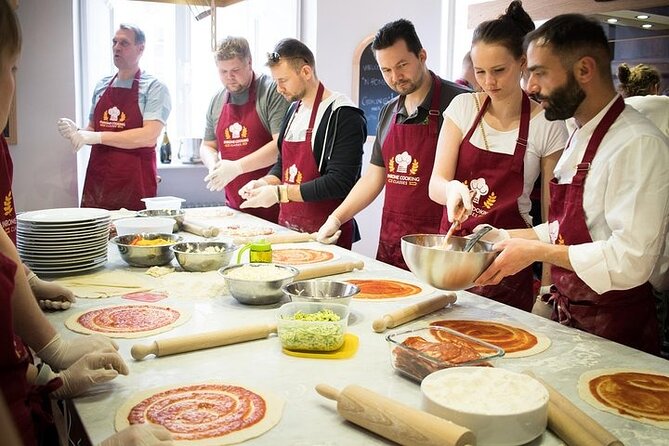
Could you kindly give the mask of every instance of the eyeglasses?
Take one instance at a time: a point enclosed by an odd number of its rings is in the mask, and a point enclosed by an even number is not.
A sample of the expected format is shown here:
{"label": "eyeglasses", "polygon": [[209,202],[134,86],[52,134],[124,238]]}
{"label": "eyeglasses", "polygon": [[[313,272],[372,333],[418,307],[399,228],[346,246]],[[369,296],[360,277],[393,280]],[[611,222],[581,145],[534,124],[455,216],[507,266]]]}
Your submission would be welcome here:
{"label": "eyeglasses", "polygon": [[269,52],[271,53],[267,53],[268,62],[273,64],[277,63],[281,60],[289,60],[300,59],[305,62],[304,63],[308,65],[309,64],[307,60],[303,57],[299,56],[282,56],[280,53],[276,52]]}

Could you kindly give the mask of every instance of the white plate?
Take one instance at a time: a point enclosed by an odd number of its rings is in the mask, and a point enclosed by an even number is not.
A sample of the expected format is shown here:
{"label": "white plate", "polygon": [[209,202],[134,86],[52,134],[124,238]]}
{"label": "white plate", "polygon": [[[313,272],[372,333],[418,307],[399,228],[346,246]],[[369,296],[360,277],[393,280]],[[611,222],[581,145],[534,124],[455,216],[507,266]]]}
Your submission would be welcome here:
{"label": "white plate", "polygon": [[75,245],[39,245],[37,246],[21,244],[17,243],[19,254],[38,255],[46,255],[51,256],[55,254],[63,253],[64,255],[90,250],[107,249],[107,241],[98,242]]}
{"label": "white plate", "polygon": [[21,258],[23,261],[34,262],[45,262],[52,263],[60,261],[65,262],[72,260],[81,260],[99,257],[107,254],[107,250],[105,246],[103,249],[80,250],[68,253],[55,252],[48,254],[39,254],[41,253],[33,254],[34,253],[21,254]]}
{"label": "white plate", "polygon": [[26,261],[25,263],[32,268],[49,269],[58,269],[76,267],[81,267],[88,266],[94,264],[98,264],[103,263],[107,261],[107,256],[106,254],[99,256],[87,259],[77,259],[65,261],[60,260],[56,262],[33,262],[35,261],[28,262]]}
{"label": "white plate", "polygon": [[17,239],[20,238],[23,242],[30,243],[30,241],[37,243],[44,241],[49,242],[56,242],[61,241],[64,243],[68,242],[72,240],[89,241],[97,240],[108,237],[108,230],[103,230],[99,232],[78,234],[77,233],[67,234],[53,234],[49,235],[41,234],[33,234],[17,233]]}
{"label": "white plate", "polygon": [[42,232],[46,233],[59,232],[73,232],[83,230],[90,230],[101,229],[110,227],[111,220],[97,220],[92,222],[90,221],[68,224],[43,224],[21,223],[17,223],[17,229],[24,232]]}
{"label": "white plate", "polygon": [[97,269],[103,266],[107,261],[97,264],[80,267],[67,267],[62,269],[58,269],[46,268],[47,269],[35,268],[31,270],[37,274],[47,276],[56,276],[68,274],[73,274],[92,270]]}
{"label": "white plate", "polygon": [[75,247],[83,248],[86,247],[106,245],[108,241],[106,235],[95,239],[55,240],[17,240],[17,248],[32,250],[32,249],[41,250],[47,248],[52,248],[71,249]]}
{"label": "white plate", "polygon": [[52,224],[80,222],[110,218],[110,211],[102,209],[92,208],[54,208],[27,212],[17,215],[17,222],[41,223]]}

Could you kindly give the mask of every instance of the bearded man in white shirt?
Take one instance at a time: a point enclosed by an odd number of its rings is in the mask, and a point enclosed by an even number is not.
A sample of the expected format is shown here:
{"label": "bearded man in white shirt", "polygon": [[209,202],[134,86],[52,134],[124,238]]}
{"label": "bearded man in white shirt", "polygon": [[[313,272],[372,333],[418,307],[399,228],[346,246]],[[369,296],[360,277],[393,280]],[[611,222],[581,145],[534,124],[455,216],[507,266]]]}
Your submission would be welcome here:
{"label": "bearded man in white shirt", "polygon": [[552,289],[547,301],[553,305],[552,318],[562,323],[653,354],[660,352],[660,336],[653,287],[659,291],[667,291],[669,257],[667,238],[669,222],[669,149],[666,137],[648,120],[631,107],[625,105],[621,96],[616,93],[610,71],[611,55],[606,36],[598,22],[577,14],[567,14],[553,18],[526,37],[529,77],[527,89],[541,101],[547,119],[556,120],[574,117],[577,127],[555,168],[548,223],[529,229],[494,232],[495,249],[501,252],[494,262],[477,280],[477,285],[496,284],[503,277],[515,273],[535,261],[551,263]]}

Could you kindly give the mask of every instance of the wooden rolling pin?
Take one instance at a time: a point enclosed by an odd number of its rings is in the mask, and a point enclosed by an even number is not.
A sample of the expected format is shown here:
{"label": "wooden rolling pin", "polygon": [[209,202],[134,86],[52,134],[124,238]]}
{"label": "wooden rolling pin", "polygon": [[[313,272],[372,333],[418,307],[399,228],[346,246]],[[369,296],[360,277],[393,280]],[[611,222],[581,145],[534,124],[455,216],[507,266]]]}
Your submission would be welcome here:
{"label": "wooden rolling pin", "polygon": [[261,240],[274,244],[283,243],[296,243],[314,241],[316,238],[317,233],[303,233],[287,232],[285,233],[277,233],[264,236],[242,237],[237,237],[232,240],[236,244],[241,244],[250,243]]}
{"label": "wooden rolling pin", "polygon": [[304,280],[350,272],[356,269],[364,269],[364,261],[349,261],[347,262],[333,262],[328,264],[308,266],[299,268],[300,270],[294,281]]}
{"label": "wooden rolling pin", "polygon": [[345,418],[354,423],[401,445],[422,446],[453,446],[476,445],[475,435],[467,429],[437,416],[415,409],[356,385],[349,385],[340,392],[329,385],[320,384],[315,387],[319,394],[329,399],[337,401],[337,411]]}
{"label": "wooden rolling pin", "polygon": [[568,446],[623,446],[622,442],[593,419],[581,410],[549,384],[529,371],[525,371],[525,373],[543,384],[548,391],[549,395],[548,418],[548,428],[561,438]]}
{"label": "wooden rolling pin", "polygon": [[151,345],[146,345],[136,344],[131,347],[131,356],[136,360],[141,360],[150,354],[154,354],[158,357],[221,346],[244,342],[268,337],[272,333],[276,332],[278,326],[274,323],[227,329],[211,332],[154,341]]}
{"label": "wooden rolling pin", "polygon": [[218,236],[219,232],[219,228],[212,226],[208,226],[197,223],[193,221],[184,221],[181,225],[181,229],[184,231],[207,238],[212,238]]}
{"label": "wooden rolling pin", "polygon": [[392,328],[413,320],[443,308],[447,305],[456,302],[457,298],[456,293],[446,293],[406,307],[398,309],[379,318],[373,321],[372,326],[373,330],[378,333],[384,332],[388,328]]}

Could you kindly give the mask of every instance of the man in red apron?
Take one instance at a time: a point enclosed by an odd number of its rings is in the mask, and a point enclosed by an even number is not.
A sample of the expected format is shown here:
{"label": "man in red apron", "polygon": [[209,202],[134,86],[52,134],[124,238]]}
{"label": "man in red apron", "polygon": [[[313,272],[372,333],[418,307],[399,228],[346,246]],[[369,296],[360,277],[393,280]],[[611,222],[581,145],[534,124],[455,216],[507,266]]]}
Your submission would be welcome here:
{"label": "man in red apron", "polygon": [[156,142],[169,115],[171,105],[168,91],[162,83],[140,70],[139,61],[143,53],[145,42],[144,33],[137,27],[130,25],[121,25],[113,40],[114,63],[118,69],[117,74],[102,80],[96,87],[93,97],[93,110],[89,124],[85,130],[79,130],[74,122],[65,118],[59,120],[58,127],[63,136],[69,138],[76,151],[84,145],[92,145],[82,196],[81,206],[102,208],[112,210],[123,208],[134,210],[145,209],[141,198],[154,197],[157,191]]}
{"label": "man in red apron", "polygon": [[379,115],[379,123],[370,164],[363,176],[340,206],[334,210],[319,230],[318,241],[327,242],[333,239],[342,222],[348,221],[376,198],[385,187],[384,203],[377,255],[378,260],[408,270],[401,253],[401,236],[414,233],[434,233],[438,231],[443,207],[429,199],[428,192],[429,177],[433,167],[436,143],[442,121],[442,113],[454,96],[468,91],[452,83],[441,79],[428,70],[426,63],[427,54],[421,43],[411,22],[401,19],[387,24],[379,30],[372,44],[372,48],[387,85],[400,95],[385,104]]}
{"label": "man in red apron", "polygon": [[[210,171],[205,178],[209,190],[216,191],[225,190],[227,205],[238,210],[242,201],[238,193],[239,189],[249,182],[265,176],[276,161],[278,153],[277,139],[281,123],[290,104],[276,91],[276,85],[269,76],[263,74],[257,77],[253,70],[250,50],[247,40],[241,37],[228,37],[219,43],[216,55],[216,63],[221,81],[225,88],[215,95],[209,107],[204,139],[200,151],[201,158]],[[278,222],[279,204],[266,208],[247,209],[246,212],[274,223]]]}
{"label": "man in red apron", "polygon": [[[325,89],[316,76],[314,54],[302,43],[295,39],[284,39],[275,47],[275,51],[269,55],[268,65],[277,84],[277,91],[293,103],[286,116],[279,136],[280,158],[262,182],[252,181],[238,192],[246,200],[240,208],[257,207],[268,207],[280,202],[279,224],[301,232],[315,232],[349,192],[360,175],[363,147],[366,137],[366,123],[363,112],[343,95]],[[355,228],[352,220],[343,225],[337,245],[350,249],[355,237]]]}
{"label": "man in red apron", "polygon": [[555,170],[555,178],[551,186],[551,205],[548,223],[532,229],[509,231],[512,238],[495,244],[500,255],[476,282],[480,285],[494,283],[537,260],[552,263],[552,293],[548,300],[553,306],[552,318],[562,323],[650,353],[659,354],[658,318],[651,288],[664,280],[654,272],[665,270],[668,259],[667,248],[664,242],[669,221],[669,149],[666,140],[652,123],[630,107],[625,107],[623,100],[615,91],[610,72],[611,57],[606,36],[598,23],[581,15],[567,14],[552,19],[527,36],[529,77],[528,88],[540,100],[548,119],[555,120],[574,117],[577,127]]}

